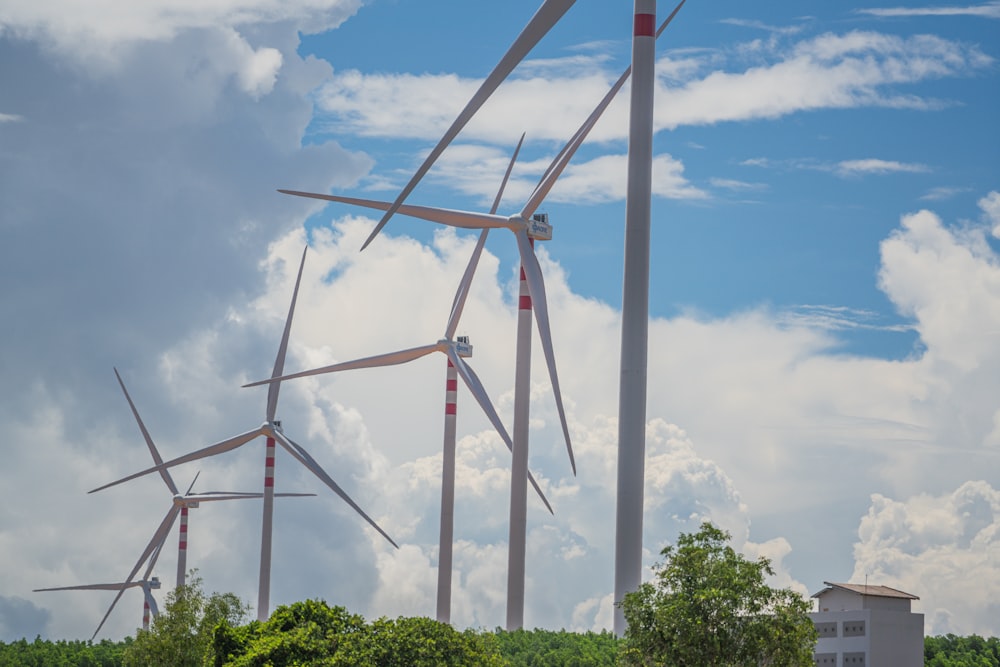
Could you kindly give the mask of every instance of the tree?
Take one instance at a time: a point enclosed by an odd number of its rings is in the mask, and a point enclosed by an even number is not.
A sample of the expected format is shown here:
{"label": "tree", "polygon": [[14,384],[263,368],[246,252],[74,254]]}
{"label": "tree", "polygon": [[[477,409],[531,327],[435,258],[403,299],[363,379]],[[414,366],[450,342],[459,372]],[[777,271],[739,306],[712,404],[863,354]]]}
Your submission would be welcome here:
{"label": "tree", "polygon": [[765,584],[765,576],[774,574],[768,559],[749,560],[727,545],[730,535],[706,521],[695,534],[680,534],[676,546],[667,546],[661,551],[664,561],[655,568],[655,582],[642,584],[637,591],[627,594],[621,604],[627,624],[620,661],[625,665],[646,666],[667,664],[679,667],[722,666],[795,666],[812,664],[817,631],[808,615],[810,604],[791,589],[774,589]]}
{"label": "tree", "polygon": [[250,607],[232,593],[205,595],[201,587],[201,580],[192,572],[186,585],[178,587],[168,594],[164,609],[153,621],[149,630],[140,630],[134,642],[125,650],[124,663],[126,667],[201,667],[213,663],[212,641],[215,628],[221,623],[236,625],[244,621],[248,614]]}
{"label": "tree", "polygon": [[492,667],[500,667],[504,664],[492,636],[469,631],[460,632],[446,624],[423,617],[390,619],[381,618],[367,624],[361,615],[352,614],[342,607],[331,607],[321,600],[308,600],[277,608],[268,621],[237,627],[224,622],[215,629],[214,643],[215,667],[287,667],[303,665],[322,665],[330,667]]}

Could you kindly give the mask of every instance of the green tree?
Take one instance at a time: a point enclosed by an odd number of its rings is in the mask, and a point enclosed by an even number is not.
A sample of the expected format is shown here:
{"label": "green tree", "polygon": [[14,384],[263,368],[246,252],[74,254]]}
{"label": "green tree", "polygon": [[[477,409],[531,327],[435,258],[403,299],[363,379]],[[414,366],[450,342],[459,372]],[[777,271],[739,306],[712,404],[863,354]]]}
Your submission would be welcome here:
{"label": "green tree", "polygon": [[618,648],[618,640],[612,632],[593,633],[595,632],[577,633],[564,631],[551,631],[542,629],[506,631],[499,628],[494,633],[500,647],[500,653],[511,667],[613,667],[616,663]]}
{"label": "green tree", "polygon": [[125,667],[200,667],[213,664],[212,641],[215,627],[224,622],[232,626],[244,622],[249,611],[249,606],[232,593],[204,595],[200,580],[193,571],[186,585],[176,588],[168,594],[163,611],[153,621],[149,630],[139,630],[135,640],[125,651],[124,662]]}
{"label": "green tree", "polygon": [[654,581],[625,596],[622,606],[627,624],[620,660],[623,665],[647,666],[668,664],[678,667],[725,666],[795,666],[812,664],[816,632],[808,613],[810,604],[791,589],[773,589],[765,583],[765,576],[774,574],[768,559],[749,560],[727,545],[731,535],[705,522],[695,534],[681,534],[675,546],[668,546],[661,551],[665,561],[656,567]]}

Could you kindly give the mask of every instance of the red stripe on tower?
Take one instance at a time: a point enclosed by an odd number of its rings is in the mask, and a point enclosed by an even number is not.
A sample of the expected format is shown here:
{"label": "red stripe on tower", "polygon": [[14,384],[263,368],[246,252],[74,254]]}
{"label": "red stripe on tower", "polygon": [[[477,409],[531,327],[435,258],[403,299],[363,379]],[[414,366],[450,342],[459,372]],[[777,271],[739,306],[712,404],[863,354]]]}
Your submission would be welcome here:
{"label": "red stripe on tower", "polygon": [[182,541],[179,542],[179,549],[184,550],[186,550],[187,544],[187,542],[182,540]]}
{"label": "red stripe on tower", "polygon": [[651,14],[639,13],[634,15],[634,36],[644,36],[653,37],[655,33],[655,15]]}
{"label": "red stripe on tower", "polygon": [[457,415],[457,407],[455,403],[446,403],[445,410],[445,415]]}

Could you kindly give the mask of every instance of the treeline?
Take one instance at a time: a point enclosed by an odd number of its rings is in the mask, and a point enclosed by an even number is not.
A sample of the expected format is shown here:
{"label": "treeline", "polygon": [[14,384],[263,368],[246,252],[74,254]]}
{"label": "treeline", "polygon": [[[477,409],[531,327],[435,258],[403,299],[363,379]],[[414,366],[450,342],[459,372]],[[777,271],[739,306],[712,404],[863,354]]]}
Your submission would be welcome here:
{"label": "treeline", "polygon": [[1000,667],[1000,638],[994,637],[984,638],[977,635],[965,636],[958,636],[951,634],[941,636],[925,637],[924,646],[924,661],[925,667]]}
{"label": "treeline", "polygon": [[[359,664],[372,664],[380,655],[388,660],[391,651],[410,646],[412,665],[429,664],[421,661],[421,649],[426,659],[436,659],[434,651],[451,651],[453,657],[473,659],[468,664],[497,665],[503,667],[601,667],[615,665],[618,642],[612,633],[578,633],[542,630],[508,632],[498,629],[494,632],[454,631],[426,618],[380,619],[369,624],[339,608],[329,608],[321,603],[309,602],[285,607],[265,624],[251,623],[213,633],[213,653],[208,665],[240,665],[293,664],[293,660],[323,660],[317,656],[331,652],[320,644],[332,624],[316,619],[317,615],[330,621],[351,619],[354,645],[358,649],[380,637],[384,641],[381,647],[373,646]],[[0,644],[0,667],[125,667],[125,655],[135,641],[130,637],[120,642],[21,640]],[[949,635],[925,637],[925,667],[1000,667],[1000,638]],[[220,643],[231,649],[230,661],[214,652]],[[442,638],[452,639],[433,650],[427,646]],[[479,663],[470,652],[476,650],[484,661]],[[366,625],[370,626],[369,632],[356,632]]]}

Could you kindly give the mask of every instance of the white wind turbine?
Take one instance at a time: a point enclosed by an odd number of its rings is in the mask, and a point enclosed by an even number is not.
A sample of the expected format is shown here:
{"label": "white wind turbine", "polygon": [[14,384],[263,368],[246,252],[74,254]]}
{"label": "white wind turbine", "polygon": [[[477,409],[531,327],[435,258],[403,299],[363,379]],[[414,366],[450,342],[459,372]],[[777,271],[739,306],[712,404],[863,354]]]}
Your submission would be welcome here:
{"label": "white wind turbine", "polygon": [[[484,214],[404,204],[395,207],[402,214],[456,227],[480,229],[506,228],[515,233],[521,259],[521,290],[519,305],[517,360],[515,378],[515,400],[508,577],[507,629],[516,629],[523,625],[524,567],[526,544],[526,488],[528,449],[527,443],[531,313],[535,315],[571,464],[575,475],[576,469],[554,359],[543,278],[533,247],[534,239],[547,240],[551,238],[551,228],[545,219],[534,214],[589,133],[631,74],[631,66],[622,74],[591,114],[553,160],[520,213],[506,218],[493,213]],[[287,190],[279,190],[283,193],[389,211],[395,204],[371,200]],[[668,17],[651,36],[659,37],[683,4],[682,0]]]}
{"label": "white wind turbine", "polygon": [[[447,357],[445,420],[443,455],[441,511],[436,619],[442,622],[450,622],[454,512],[456,434],[456,401],[457,379],[461,377],[509,449],[514,452],[514,446],[477,375],[464,359],[472,355],[472,347],[466,338],[455,336],[468,294],[489,230],[484,228],[481,233],[457,290],[443,338],[432,344],[356,360],[348,361],[244,385],[250,387],[298,378],[361,368],[381,367],[409,362],[435,352],[443,352]],[[524,138],[523,134],[512,156],[493,204],[491,213],[497,209]],[[552,509],[533,476],[526,471],[526,476],[551,514]]]}
{"label": "white wind turbine", "polygon": [[383,216],[362,246],[363,251],[378,234],[395,212],[399,210],[405,200],[440,155],[486,101],[524,57],[564,14],[574,4],[575,0],[545,0],[502,58],[439,141],[428,155],[393,203],[387,205]]}
{"label": "white wind turbine", "polygon": [[[238,500],[262,498],[264,493],[224,492],[209,492],[193,495],[191,491],[198,476],[197,473],[188,490],[184,495],[180,495],[175,483],[167,469],[162,467],[159,472],[168,489],[173,495],[173,502],[180,505],[180,514],[176,584],[179,588],[185,584],[188,540],[188,527],[189,509],[197,508],[202,501],[221,500]],[[161,465],[163,460],[148,431],[119,373],[115,367],[114,372],[155,464]],[[283,493],[274,495],[282,497],[297,497],[316,496],[310,493]]]}
{"label": "white wind turbine", "polygon": [[[258,620],[266,620],[269,614],[269,598],[274,489],[274,465],[275,443],[279,444],[294,458],[323,482],[353,509],[395,548],[399,547],[389,536],[332,478],[306,450],[283,433],[280,421],[275,419],[280,382],[269,384],[267,399],[265,421],[253,429],[182,456],[125,477],[90,491],[92,493],[150,473],[233,450],[261,436],[267,439],[265,458],[264,497],[258,606]],[[303,252],[287,317],[272,374],[276,378],[282,375],[290,331],[308,245]]]}
{"label": "white wind turbine", "polygon": [[157,577],[148,578],[148,572],[142,579],[127,583],[108,583],[70,586],[34,589],[33,592],[63,591],[70,590],[110,590],[123,591],[124,589],[137,587],[142,589],[144,596],[144,607],[142,625],[142,629],[149,630],[150,614],[155,618],[158,614],[158,607],[155,599],[152,594],[152,590],[158,590],[162,585]]}

